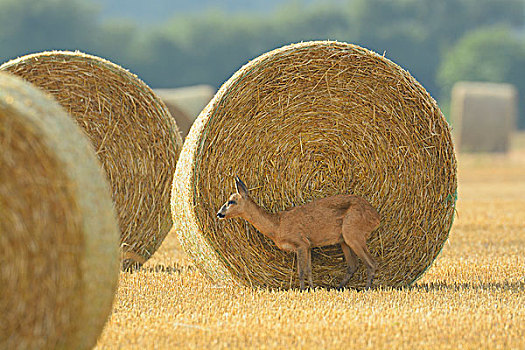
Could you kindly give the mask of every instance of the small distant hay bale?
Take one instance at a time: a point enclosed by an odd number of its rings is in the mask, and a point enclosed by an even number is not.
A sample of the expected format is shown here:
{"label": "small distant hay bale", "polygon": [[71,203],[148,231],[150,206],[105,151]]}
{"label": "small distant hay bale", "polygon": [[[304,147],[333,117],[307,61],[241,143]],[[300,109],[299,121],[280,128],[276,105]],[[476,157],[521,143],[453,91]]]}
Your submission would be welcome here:
{"label": "small distant hay bale", "polygon": [[108,184],[87,138],[56,101],[21,79],[0,73],[0,180],[0,310],[1,316],[0,349],[86,349],[94,346],[111,309],[119,272],[119,232]]}
{"label": "small distant hay bale", "polygon": [[121,245],[124,257],[123,268],[146,261],[156,251],[172,226],[169,206],[170,188],[176,163],[183,142],[176,125],[163,103],[143,81],[119,66],[100,58],[78,52],[54,51],[28,55],[6,63],[0,69],[21,77],[52,94],[88,135],[111,184],[121,232]]}
{"label": "small distant hay bale", "polygon": [[[155,93],[159,96],[168,107],[170,111],[174,116],[181,131],[182,136],[185,138],[193,123],[200,113],[213,97],[215,93],[215,89],[208,85],[197,85],[187,87],[168,89],[154,89]],[[186,119],[181,118],[181,123],[176,116],[177,115],[181,114],[175,110],[172,112],[172,108],[177,109],[185,115]]]}
{"label": "small distant hay bale", "polygon": [[458,146],[458,150],[462,152],[508,152],[511,134],[515,129],[517,117],[517,102],[518,96],[516,88],[512,85],[508,84],[471,82],[460,82],[455,84],[452,91],[451,106],[451,118],[454,129],[455,140]]}
{"label": "small distant hay bale", "polygon": [[[410,74],[382,56],[357,46],[339,42],[319,41],[290,45],[267,53],[246,64],[226,82],[198,118],[186,139],[177,167],[172,196],[172,213],[182,247],[204,273],[217,283],[283,288],[298,287],[294,255],[282,251],[241,218],[219,223],[215,213],[234,190],[233,177],[238,174],[250,188],[255,199],[264,207],[273,212],[309,202],[315,199],[342,193],[364,196],[380,211],[382,222],[367,244],[380,265],[374,285],[399,287],[409,285],[425,272],[440,252],[453,222],[456,193],[456,161],[449,127],[436,103],[426,91]],[[339,245],[313,249],[313,275],[316,286],[335,287],[345,274],[345,263]],[[359,288],[365,286],[365,270],[362,266],[348,285]]]}
{"label": "small distant hay bale", "polygon": [[155,91],[157,94],[163,101],[167,107],[171,115],[175,120],[176,122],[182,137],[184,139],[188,133],[195,119],[195,118],[190,116],[177,106],[177,103],[166,97],[166,95],[159,94],[156,89]]}

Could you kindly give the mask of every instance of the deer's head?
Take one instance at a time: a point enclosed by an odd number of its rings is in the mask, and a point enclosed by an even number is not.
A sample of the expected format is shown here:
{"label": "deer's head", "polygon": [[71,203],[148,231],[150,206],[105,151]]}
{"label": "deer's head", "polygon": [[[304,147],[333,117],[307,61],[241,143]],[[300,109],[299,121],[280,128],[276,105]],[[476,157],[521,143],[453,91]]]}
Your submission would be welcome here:
{"label": "deer's head", "polygon": [[226,219],[233,218],[241,216],[244,212],[247,204],[250,200],[249,194],[248,190],[246,186],[238,176],[235,179],[235,183],[237,192],[231,195],[228,200],[221,208],[216,215],[220,219]]}

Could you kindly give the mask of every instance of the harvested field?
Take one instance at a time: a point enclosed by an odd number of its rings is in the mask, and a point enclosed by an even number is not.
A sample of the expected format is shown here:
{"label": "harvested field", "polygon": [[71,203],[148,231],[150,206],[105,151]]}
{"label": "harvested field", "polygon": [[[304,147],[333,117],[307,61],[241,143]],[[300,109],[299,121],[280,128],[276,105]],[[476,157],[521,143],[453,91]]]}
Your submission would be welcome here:
{"label": "harvested field", "polygon": [[98,349],[125,348],[392,348],[450,349],[461,348],[525,348],[525,180],[525,133],[513,138],[514,149],[507,155],[461,155],[458,160],[459,195],[456,221],[442,253],[423,277],[410,288],[373,290],[368,292],[316,290],[302,293],[298,291],[275,291],[232,286],[219,288],[210,283],[176,248],[175,240],[169,235],[159,250],[138,273],[122,273],[113,313],[98,343]]}

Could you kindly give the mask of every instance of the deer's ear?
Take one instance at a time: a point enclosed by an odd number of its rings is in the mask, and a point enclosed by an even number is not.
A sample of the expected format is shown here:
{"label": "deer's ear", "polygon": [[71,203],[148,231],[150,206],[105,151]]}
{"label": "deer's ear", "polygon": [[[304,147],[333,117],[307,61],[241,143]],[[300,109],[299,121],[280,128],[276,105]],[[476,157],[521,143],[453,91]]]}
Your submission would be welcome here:
{"label": "deer's ear", "polygon": [[235,181],[237,192],[243,196],[248,196],[249,194],[248,190],[246,186],[238,176],[236,176]]}

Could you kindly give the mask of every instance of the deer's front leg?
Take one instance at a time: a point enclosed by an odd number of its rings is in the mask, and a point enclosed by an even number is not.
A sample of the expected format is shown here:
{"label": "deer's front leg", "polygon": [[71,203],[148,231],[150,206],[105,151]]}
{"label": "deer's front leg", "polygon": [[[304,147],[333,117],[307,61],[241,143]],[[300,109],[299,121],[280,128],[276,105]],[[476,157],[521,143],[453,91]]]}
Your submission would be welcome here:
{"label": "deer's front leg", "polygon": [[307,268],[308,249],[303,247],[298,247],[297,250],[298,272],[300,284],[300,289],[303,290],[305,289],[305,277],[304,275]]}

